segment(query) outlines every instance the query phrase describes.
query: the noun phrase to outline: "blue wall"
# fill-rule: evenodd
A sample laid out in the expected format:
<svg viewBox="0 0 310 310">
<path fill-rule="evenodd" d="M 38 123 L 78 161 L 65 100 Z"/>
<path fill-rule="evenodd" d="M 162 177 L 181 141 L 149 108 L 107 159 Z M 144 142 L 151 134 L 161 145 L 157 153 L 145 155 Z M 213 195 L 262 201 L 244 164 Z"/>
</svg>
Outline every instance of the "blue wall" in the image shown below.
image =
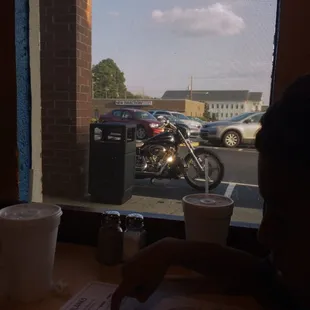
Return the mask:
<svg viewBox="0 0 310 310">
<path fill-rule="evenodd" d="M 29 195 L 29 170 L 31 167 L 31 99 L 30 76 L 29 53 L 29 0 L 15 0 L 15 17 L 16 19 L 15 23 L 16 27 L 15 31 L 16 57 L 17 87 L 17 135 L 19 158 L 19 199 L 27 202 Z"/>
</svg>

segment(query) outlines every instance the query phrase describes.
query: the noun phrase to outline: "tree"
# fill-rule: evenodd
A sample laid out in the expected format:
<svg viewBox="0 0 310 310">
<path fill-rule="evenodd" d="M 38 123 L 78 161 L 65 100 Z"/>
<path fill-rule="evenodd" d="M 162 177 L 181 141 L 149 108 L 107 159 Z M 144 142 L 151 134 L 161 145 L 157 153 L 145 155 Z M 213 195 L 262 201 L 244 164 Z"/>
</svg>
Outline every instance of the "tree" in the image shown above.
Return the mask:
<svg viewBox="0 0 310 310">
<path fill-rule="evenodd" d="M 94 98 L 122 98 L 126 97 L 127 89 L 125 83 L 125 77 L 123 72 L 119 68 L 116 63 L 112 59 L 108 58 L 101 61 L 97 64 L 92 67 L 93 85 L 93 94 Z"/>
</svg>

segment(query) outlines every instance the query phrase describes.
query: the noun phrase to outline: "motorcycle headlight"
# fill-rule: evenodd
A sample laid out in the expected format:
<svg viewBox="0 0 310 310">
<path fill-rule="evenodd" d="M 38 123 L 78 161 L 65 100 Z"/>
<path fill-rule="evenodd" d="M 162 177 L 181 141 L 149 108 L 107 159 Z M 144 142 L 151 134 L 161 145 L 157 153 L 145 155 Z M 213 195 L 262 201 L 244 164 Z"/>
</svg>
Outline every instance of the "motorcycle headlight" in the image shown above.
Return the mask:
<svg viewBox="0 0 310 310">
<path fill-rule="evenodd" d="M 151 123 L 148 125 L 152 128 L 156 128 L 160 126 L 159 125 L 155 123 Z"/>
</svg>

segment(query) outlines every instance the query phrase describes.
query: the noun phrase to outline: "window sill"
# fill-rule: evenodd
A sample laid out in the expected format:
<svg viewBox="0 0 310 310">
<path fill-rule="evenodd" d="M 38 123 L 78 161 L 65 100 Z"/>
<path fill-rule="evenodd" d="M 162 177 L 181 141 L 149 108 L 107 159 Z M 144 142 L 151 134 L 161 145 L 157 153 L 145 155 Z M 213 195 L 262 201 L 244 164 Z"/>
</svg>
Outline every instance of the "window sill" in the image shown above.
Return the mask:
<svg viewBox="0 0 310 310">
<path fill-rule="evenodd" d="M 58 241 L 84 245 L 96 246 L 98 230 L 100 226 L 102 209 L 98 208 L 92 208 L 64 205 L 60 205 L 63 211 L 62 221 L 59 230 L 59 234 Z M 145 220 L 145 224 L 148 234 L 148 245 L 165 237 L 185 238 L 185 233 L 184 220 L 182 216 L 167 215 L 148 213 L 143 213 Z M 266 250 L 257 242 L 257 230 L 259 225 L 255 224 L 238 222 L 232 222 L 230 228 L 228 239 L 228 245 L 238 249 L 246 251 L 255 255 L 262 256 L 266 255 Z M 121 212 L 123 224 L 126 215 L 133 212 L 127 211 Z"/>
</svg>

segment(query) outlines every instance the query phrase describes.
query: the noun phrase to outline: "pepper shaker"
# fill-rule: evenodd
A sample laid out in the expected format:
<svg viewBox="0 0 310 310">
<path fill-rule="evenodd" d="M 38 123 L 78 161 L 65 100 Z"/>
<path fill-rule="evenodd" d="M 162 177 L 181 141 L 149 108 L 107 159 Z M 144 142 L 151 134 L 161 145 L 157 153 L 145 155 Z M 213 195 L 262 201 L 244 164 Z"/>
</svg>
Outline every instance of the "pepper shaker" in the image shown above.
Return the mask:
<svg viewBox="0 0 310 310">
<path fill-rule="evenodd" d="M 120 225 L 121 225 L 120 213 L 116 211 L 105 211 L 102 215 L 101 225 L 98 236 L 97 259 L 100 263 L 106 265 L 111 266 L 116 265 L 120 263 L 122 259 L 123 243 L 123 231 Z"/>
<path fill-rule="evenodd" d="M 144 219 L 142 215 L 137 213 L 131 213 L 126 218 L 126 228 L 124 232 L 123 247 L 123 260 L 125 261 L 131 258 L 137 254 L 140 250 L 140 249 L 144 247 L 146 243 L 146 232 L 144 228 Z"/>
</svg>

